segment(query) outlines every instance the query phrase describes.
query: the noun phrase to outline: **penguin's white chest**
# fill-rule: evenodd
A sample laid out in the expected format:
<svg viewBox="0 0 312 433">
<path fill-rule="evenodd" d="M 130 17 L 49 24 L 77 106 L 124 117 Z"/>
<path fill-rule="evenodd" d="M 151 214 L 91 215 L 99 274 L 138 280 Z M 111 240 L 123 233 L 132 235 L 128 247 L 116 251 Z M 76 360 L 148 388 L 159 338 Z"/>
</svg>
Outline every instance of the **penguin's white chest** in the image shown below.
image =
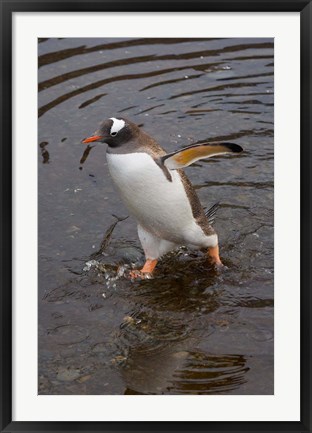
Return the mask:
<svg viewBox="0 0 312 433">
<path fill-rule="evenodd" d="M 162 170 L 155 162 L 151 156 L 146 153 L 114 154 L 107 153 L 107 160 L 110 173 L 115 183 L 118 188 L 122 198 L 129 210 L 143 227 L 158 236 L 179 242 L 189 228 L 194 225 L 194 218 L 192 213 L 192 209 L 179 174 L 175 171 L 171 171 L 172 178 L 172 182 L 169 182 Z"/>
</svg>

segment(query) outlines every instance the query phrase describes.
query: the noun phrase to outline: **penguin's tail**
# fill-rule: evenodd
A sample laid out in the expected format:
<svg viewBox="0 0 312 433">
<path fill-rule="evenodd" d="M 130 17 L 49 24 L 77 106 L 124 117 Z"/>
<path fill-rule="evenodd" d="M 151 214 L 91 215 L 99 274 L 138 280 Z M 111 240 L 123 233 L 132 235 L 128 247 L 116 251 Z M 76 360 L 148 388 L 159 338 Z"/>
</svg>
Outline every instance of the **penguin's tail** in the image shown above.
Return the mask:
<svg viewBox="0 0 312 433">
<path fill-rule="evenodd" d="M 214 224 L 216 213 L 220 206 L 220 202 L 217 202 L 207 210 L 206 209 L 205 214 L 207 218 L 210 225 Z"/>
</svg>

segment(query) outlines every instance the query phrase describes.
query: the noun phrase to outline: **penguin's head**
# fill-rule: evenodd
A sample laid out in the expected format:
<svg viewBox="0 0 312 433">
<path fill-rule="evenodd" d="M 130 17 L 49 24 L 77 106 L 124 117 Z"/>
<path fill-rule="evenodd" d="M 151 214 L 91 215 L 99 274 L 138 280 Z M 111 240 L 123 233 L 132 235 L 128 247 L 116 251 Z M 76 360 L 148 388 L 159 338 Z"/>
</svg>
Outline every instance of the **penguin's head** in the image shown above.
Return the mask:
<svg viewBox="0 0 312 433">
<path fill-rule="evenodd" d="M 111 147 L 118 147 L 126 143 L 132 139 L 139 132 L 139 127 L 133 123 L 124 118 L 117 118 L 113 117 L 103 121 L 100 125 L 99 129 L 90 136 L 81 141 L 85 144 L 93 142 L 107 143 Z"/>
</svg>

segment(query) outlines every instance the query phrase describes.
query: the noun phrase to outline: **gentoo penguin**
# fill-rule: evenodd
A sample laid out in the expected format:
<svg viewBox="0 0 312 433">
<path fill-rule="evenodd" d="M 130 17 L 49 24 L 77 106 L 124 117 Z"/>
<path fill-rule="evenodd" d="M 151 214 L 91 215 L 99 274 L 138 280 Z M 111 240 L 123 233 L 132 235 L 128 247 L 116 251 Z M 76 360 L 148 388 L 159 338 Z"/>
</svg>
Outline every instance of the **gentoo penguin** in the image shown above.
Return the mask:
<svg viewBox="0 0 312 433">
<path fill-rule="evenodd" d="M 198 160 L 229 153 L 238 153 L 243 150 L 239 145 L 232 143 L 204 143 L 193 145 L 169 154 L 150 136 L 134 123 L 124 118 L 112 118 L 102 122 L 96 132 L 81 142 L 85 143 L 96 142 L 107 143 L 107 161 L 110 174 L 122 198 L 130 213 L 136 218 L 138 225 L 138 235 L 145 253 L 146 261 L 141 271 L 132 271 L 132 276 L 143 276 L 153 271 L 160 257 L 181 245 L 200 248 L 207 248 L 210 261 L 217 267 L 222 265 L 219 255 L 218 236 L 210 224 L 197 195 L 192 185 L 182 169 Z"/>
</svg>

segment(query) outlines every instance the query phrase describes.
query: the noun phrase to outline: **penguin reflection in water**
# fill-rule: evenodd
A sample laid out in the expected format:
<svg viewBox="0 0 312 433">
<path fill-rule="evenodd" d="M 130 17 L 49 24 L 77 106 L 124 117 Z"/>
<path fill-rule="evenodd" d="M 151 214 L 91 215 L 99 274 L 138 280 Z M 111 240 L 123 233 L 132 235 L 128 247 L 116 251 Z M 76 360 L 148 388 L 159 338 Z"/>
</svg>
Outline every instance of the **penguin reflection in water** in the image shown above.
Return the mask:
<svg viewBox="0 0 312 433">
<path fill-rule="evenodd" d="M 212 264 L 217 267 L 223 267 L 219 254 L 218 237 L 207 216 L 192 185 L 182 169 L 198 160 L 230 153 L 238 153 L 243 150 L 239 145 L 232 143 L 207 143 L 192 145 L 181 150 L 168 154 L 157 142 L 134 123 L 124 118 L 111 118 L 102 122 L 98 130 L 92 135 L 81 142 L 86 143 L 95 142 L 108 143 L 107 160 L 109 171 L 125 205 L 138 222 L 138 234 L 146 257 L 146 261 L 142 269 L 131 273 L 131 277 L 142 276 L 152 273 L 160 257 L 181 245 L 199 248 L 207 248 L 209 258 Z"/>
</svg>

